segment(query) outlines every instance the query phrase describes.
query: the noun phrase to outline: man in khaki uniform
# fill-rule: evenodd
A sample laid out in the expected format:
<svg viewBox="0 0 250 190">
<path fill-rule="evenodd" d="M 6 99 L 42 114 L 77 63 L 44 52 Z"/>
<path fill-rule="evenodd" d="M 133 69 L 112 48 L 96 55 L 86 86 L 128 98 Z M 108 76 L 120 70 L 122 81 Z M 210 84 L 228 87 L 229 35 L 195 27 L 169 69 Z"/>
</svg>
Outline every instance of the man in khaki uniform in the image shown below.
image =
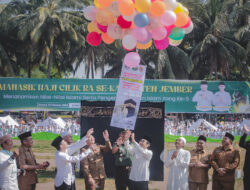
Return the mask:
<svg viewBox="0 0 250 190">
<path fill-rule="evenodd" d="M 210 159 L 210 163 L 214 170 L 213 175 L 213 179 L 212 190 L 234 190 L 235 176 L 235 171 L 238 166 L 240 162 L 240 155 L 239 151 L 232 146 L 232 143 L 234 139 L 233 135 L 229 133 L 226 133 L 222 141 L 222 146 L 215 148 L 215 149 L 212 154 Z"/>
<path fill-rule="evenodd" d="M 89 154 L 86 158 L 81 161 L 81 167 L 82 167 L 85 180 L 85 184 L 86 190 L 94 190 L 92 189 L 104 190 L 105 180 L 106 175 L 104 165 L 103 156 L 103 152 L 111 151 L 112 147 L 109 139 L 109 135 L 107 130 L 103 131 L 103 136 L 105 140 L 105 145 L 96 145 L 95 142 L 95 138 L 91 135 L 87 141 L 86 140 L 87 146 L 80 151 L 85 152 L 88 148 L 92 148 L 93 153 Z"/>
<path fill-rule="evenodd" d="M 18 167 L 18 168 L 22 168 L 25 169 L 26 173 L 25 176 L 20 176 L 18 177 L 18 181 L 19 189 L 22 190 L 35 190 L 36 186 L 37 181 L 38 183 L 37 173 L 36 169 L 45 169 L 49 166 L 49 162 L 45 162 L 42 164 L 38 164 L 36 161 L 35 156 L 32 150 L 33 140 L 32 141 L 31 131 L 20 134 L 19 136 L 18 136 L 21 141 L 21 146 L 19 149 L 19 156 L 17 161 Z"/>
<path fill-rule="evenodd" d="M 209 167 L 210 169 L 209 160 L 210 154 L 205 151 L 206 143 L 206 137 L 202 135 L 197 139 L 196 148 L 196 149 L 190 151 L 191 157 L 189 167 L 189 175 L 188 179 L 189 183 L 189 190 L 207 190 L 207 185 L 209 182 L 208 173 Z"/>
</svg>

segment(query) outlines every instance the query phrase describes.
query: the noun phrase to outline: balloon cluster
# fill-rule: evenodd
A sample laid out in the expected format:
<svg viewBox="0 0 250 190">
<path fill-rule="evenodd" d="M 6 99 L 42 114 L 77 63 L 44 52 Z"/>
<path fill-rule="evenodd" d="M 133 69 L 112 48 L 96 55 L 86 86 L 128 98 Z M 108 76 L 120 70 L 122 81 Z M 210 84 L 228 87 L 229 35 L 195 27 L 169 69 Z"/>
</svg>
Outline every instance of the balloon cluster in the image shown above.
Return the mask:
<svg viewBox="0 0 250 190">
<path fill-rule="evenodd" d="M 189 16 L 188 9 L 175 0 L 94 0 L 94 6 L 89 6 L 84 9 L 84 15 L 87 20 L 91 21 L 88 25 L 88 29 L 87 42 L 92 46 L 96 46 L 100 45 L 102 40 L 105 44 L 110 44 L 117 40 L 122 40 L 122 47 L 128 51 L 133 51 L 135 48 L 140 49 L 147 49 L 154 43 L 155 48 L 159 50 L 165 50 L 169 45 L 174 46 L 178 46 L 182 41 L 185 35 L 191 32 L 193 28 L 193 24 Z M 134 66 L 140 64 L 140 56 L 135 52 L 131 52 L 126 55 L 124 61 L 126 65 Z"/>
</svg>

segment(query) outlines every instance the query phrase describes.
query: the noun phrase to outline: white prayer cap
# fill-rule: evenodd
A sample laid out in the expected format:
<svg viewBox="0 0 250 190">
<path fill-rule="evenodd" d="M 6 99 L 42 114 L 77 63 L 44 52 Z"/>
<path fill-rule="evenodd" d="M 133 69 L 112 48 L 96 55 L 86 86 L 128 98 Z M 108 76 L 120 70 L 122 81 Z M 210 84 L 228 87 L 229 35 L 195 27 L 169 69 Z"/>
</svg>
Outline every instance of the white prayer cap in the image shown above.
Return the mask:
<svg viewBox="0 0 250 190">
<path fill-rule="evenodd" d="M 182 140 L 184 142 L 184 146 L 186 143 L 186 139 L 183 137 L 179 137 L 178 139 Z"/>
<path fill-rule="evenodd" d="M 70 135 L 72 134 L 68 131 L 63 131 L 65 132 L 62 132 L 60 136 L 63 137 L 68 136 L 66 135 Z"/>
<path fill-rule="evenodd" d="M 6 140 L 11 139 L 11 136 L 7 134 L 8 135 L 4 135 L 0 137 L 0 144 L 3 144 Z"/>
</svg>

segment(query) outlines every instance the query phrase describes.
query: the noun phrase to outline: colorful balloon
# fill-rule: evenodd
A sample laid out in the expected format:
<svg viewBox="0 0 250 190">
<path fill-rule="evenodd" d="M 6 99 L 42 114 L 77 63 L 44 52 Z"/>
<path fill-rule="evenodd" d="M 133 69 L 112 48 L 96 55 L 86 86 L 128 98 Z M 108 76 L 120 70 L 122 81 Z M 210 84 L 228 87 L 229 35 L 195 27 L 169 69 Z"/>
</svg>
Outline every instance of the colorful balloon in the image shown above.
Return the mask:
<svg viewBox="0 0 250 190">
<path fill-rule="evenodd" d="M 160 40 L 164 39 L 167 35 L 167 30 L 163 27 L 159 27 L 155 29 L 153 29 L 151 33 L 152 33 L 152 38 L 155 40 Z"/>
<path fill-rule="evenodd" d="M 152 44 L 152 40 L 151 39 L 148 43 L 144 44 L 138 42 L 136 46 L 137 49 L 141 49 L 144 50 L 150 48 Z"/>
<path fill-rule="evenodd" d="M 166 3 L 166 8 L 167 10 L 171 10 L 174 11 L 176 9 L 177 5 L 177 4 L 176 0 L 164 0 L 165 5 Z"/>
<path fill-rule="evenodd" d="M 137 41 L 131 34 L 128 34 L 124 36 L 122 40 L 122 45 L 125 50 L 130 51 L 134 49 L 136 47 Z"/>
<path fill-rule="evenodd" d="M 151 5 L 151 1 L 149 0 L 135 0 L 135 7 L 137 11 L 141 13 L 145 13 L 149 11 Z"/>
<path fill-rule="evenodd" d="M 176 20 L 175 24 L 178 28 L 179 27 L 183 26 L 188 23 L 189 19 L 189 17 L 186 13 L 182 12 L 177 12 L 176 15 Z"/>
<path fill-rule="evenodd" d="M 181 28 L 177 27 L 176 27 L 174 28 L 173 28 L 169 36 L 169 38 L 171 38 L 173 40 L 179 40 L 183 39 L 183 38 L 185 34 L 185 30 Z"/>
<path fill-rule="evenodd" d="M 113 23 L 114 19 L 114 17 L 112 13 L 110 11 L 106 10 L 99 10 L 96 15 L 96 21 L 100 24 L 106 26 L 112 23 Z"/>
<path fill-rule="evenodd" d="M 102 39 L 104 43 L 108 44 L 112 44 L 113 43 L 115 39 L 111 38 L 108 34 L 107 31 L 106 33 L 102 33 Z"/>
<path fill-rule="evenodd" d="M 114 17 L 118 17 L 120 15 L 119 6 L 117 1 L 113 1 L 108 9 L 114 16 Z"/>
<path fill-rule="evenodd" d="M 193 23 L 191 22 L 189 26 L 186 28 L 185 29 L 185 34 L 189 34 L 193 29 Z"/>
<path fill-rule="evenodd" d="M 137 14 L 134 18 L 134 22 L 137 27 L 144 27 L 148 25 L 149 21 L 148 16 L 147 15 L 143 13 L 141 13 Z"/>
<path fill-rule="evenodd" d="M 152 40 L 152 36 L 150 32 L 148 30 L 147 32 L 147 39 L 143 41 L 137 41 L 141 44 L 147 44 Z"/>
<path fill-rule="evenodd" d="M 182 12 L 184 11 L 184 7 L 181 3 L 177 2 L 177 6 L 175 10 L 174 11 L 175 13 Z"/>
<path fill-rule="evenodd" d="M 191 23 L 191 19 L 188 15 L 188 22 L 184 25 L 179 28 L 184 28 L 184 29 L 189 27 Z"/>
<path fill-rule="evenodd" d="M 156 40 L 155 39 L 154 44 L 156 48 L 156 49 L 161 50 L 163 50 L 167 48 L 169 44 L 169 39 L 170 38 L 166 37 L 162 40 Z"/>
<path fill-rule="evenodd" d="M 128 16 L 132 14 L 133 14 L 134 10 L 135 10 L 135 6 L 133 2 L 134 1 L 128 0 L 120 0 L 118 6 L 119 4 L 118 8 L 119 6 L 119 10 L 121 13 L 122 14 L 126 16 Z"/>
<path fill-rule="evenodd" d="M 140 61 L 140 57 L 138 53 L 136 52 L 130 52 L 126 54 L 124 60 L 125 65 L 131 68 L 136 67 L 139 65 Z"/>
<path fill-rule="evenodd" d="M 168 26 L 173 25 L 176 21 L 176 15 L 173 11 L 167 10 L 166 10 L 163 15 L 162 15 L 160 19 L 161 19 L 161 24 L 165 25 L 163 26 Z"/>
<path fill-rule="evenodd" d="M 179 40 L 174 40 L 170 38 L 169 39 L 169 45 L 173 46 L 177 46 L 181 44 L 182 43 L 183 39 Z"/>
<path fill-rule="evenodd" d="M 117 24 L 122 28 L 127 29 L 131 27 L 132 23 L 132 22 L 126 20 L 121 16 L 120 15 L 117 19 Z"/>
<path fill-rule="evenodd" d="M 159 0 L 154 1 L 151 5 L 150 9 L 150 13 L 154 16 L 161 16 L 164 12 L 166 8 L 166 6 L 164 2 Z"/>
<path fill-rule="evenodd" d="M 107 8 L 105 7 L 109 7 L 113 0 L 98 0 L 98 1 L 101 6 Z"/>
<path fill-rule="evenodd" d="M 96 21 L 93 21 L 89 23 L 87 28 L 88 30 L 88 32 L 94 32 L 101 33 L 101 32 L 98 28 Z"/>
<path fill-rule="evenodd" d="M 141 41 L 145 41 L 147 38 L 148 33 L 146 29 L 145 28 L 135 27 L 134 29 L 133 27 L 132 34 L 135 38 L 136 40 Z"/>
<path fill-rule="evenodd" d="M 116 23 L 108 25 L 107 32 L 110 37 L 114 39 L 121 39 L 122 33 L 122 28 L 117 24 Z"/>
<path fill-rule="evenodd" d="M 84 16 L 87 20 L 92 21 L 96 20 L 96 18 L 97 8 L 94 6 L 89 6 L 85 8 L 83 12 L 84 12 Z"/>
<path fill-rule="evenodd" d="M 135 16 L 136 16 L 137 12 L 138 11 L 134 11 L 131 15 L 127 16 L 126 15 L 122 15 L 125 20 L 129 21 L 133 21 Z"/>
<path fill-rule="evenodd" d="M 101 42 L 101 38 L 100 34 L 99 34 L 96 32 L 90 32 L 87 36 L 86 38 L 89 45 L 90 44 L 92 46 L 99 46 Z"/>
<path fill-rule="evenodd" d="M 97 23 L 97 26 L 100 31 L 106 33 L 107 31 L 107 26 L 99 25 L 101 24 Z"/>
</svg>

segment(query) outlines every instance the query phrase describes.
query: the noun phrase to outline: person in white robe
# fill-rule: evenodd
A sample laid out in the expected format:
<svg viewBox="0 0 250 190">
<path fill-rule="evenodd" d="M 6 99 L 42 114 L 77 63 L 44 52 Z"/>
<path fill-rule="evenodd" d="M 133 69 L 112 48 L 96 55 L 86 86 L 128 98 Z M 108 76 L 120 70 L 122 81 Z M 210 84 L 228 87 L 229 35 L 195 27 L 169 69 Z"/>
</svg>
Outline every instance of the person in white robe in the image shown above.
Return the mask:
<svg viewBox="0 0 250 190">
<path fill-rule="evenodd" d="M 190 159 L 190 152 L 186 150 L 182 149 L 186 143 L 186 139 L 183 137 L 181 137 L 177 139 L 175 143 L 176 149 L 168 152 L 166 159 L 164 159 L 164 149 L 162 152 L 160 156 L 160 158 L 164 163 L 165 166 L 170 169 L 168 176 L 167 185 L 167 190 L 188 190 L 188 170 Z"/>
<path fill-rule="evenodd" d="M 0 138 L 0 142 L 2 149 L 0 152 L 0 189 L 3 190 L 19 190 L 18 185 L 17 179 L 18 173 L 19 170 L 17 168 L 16 159 L 18 155 L 18 153 L 17 151 L 11 152 L 11 148 L 13 147 L 13 142 L 10 135 L 5 135 L 1 137 Z"/>
</svg>

